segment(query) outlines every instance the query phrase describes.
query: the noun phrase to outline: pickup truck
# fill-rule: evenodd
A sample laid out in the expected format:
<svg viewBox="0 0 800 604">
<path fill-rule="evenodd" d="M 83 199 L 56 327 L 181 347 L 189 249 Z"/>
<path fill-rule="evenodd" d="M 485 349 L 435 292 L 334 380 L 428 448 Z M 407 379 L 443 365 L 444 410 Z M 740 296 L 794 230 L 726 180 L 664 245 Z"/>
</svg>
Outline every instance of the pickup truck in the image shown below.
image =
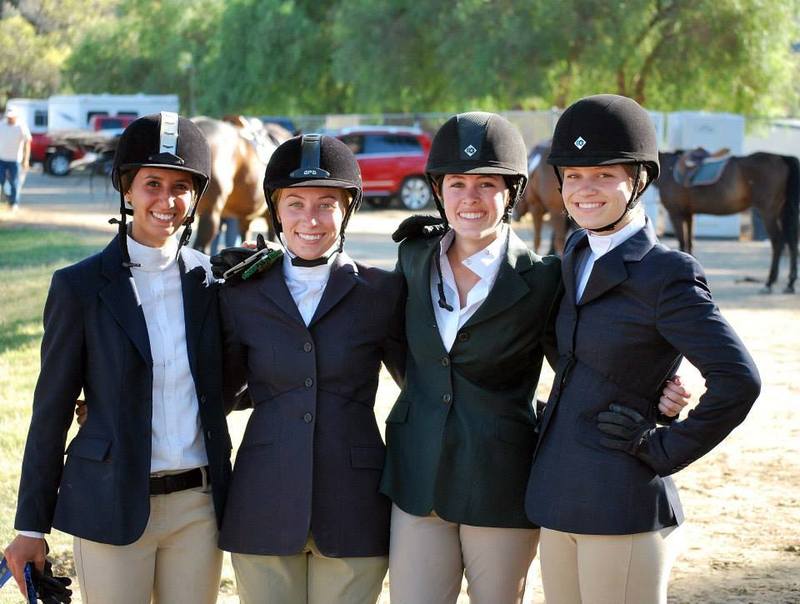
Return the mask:
<svg viewBox="0 0 800 604">
<path fill-rule="evenodd" d="M 31 151 L 31 162 L 41 162 L 45 172 L 57 176 L 64 176 L 70 173 L 72 162 L 83 158 L 87 152 L 93 151 L 94 143 L 119 135 L 129 123 L 136 119 L 136 116 L 126 115 L 111 116 L 105 115 L 94 115 L 89 121 L 89 129 L 50 133 L 32 134 Z"/>
</svg>

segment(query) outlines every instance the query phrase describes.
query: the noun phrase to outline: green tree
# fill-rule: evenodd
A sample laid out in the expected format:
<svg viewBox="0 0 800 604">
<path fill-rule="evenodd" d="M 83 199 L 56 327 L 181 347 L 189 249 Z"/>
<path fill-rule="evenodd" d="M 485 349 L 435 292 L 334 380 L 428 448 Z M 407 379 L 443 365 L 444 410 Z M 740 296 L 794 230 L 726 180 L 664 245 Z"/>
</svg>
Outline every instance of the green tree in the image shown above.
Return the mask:
<svg viewBox="0 0 800 604">
<path fill-rule="evenodd" d="M 61 70 L 74 42 L 84 28 L 91 27 L 107 16 L 116 0 L 20 0 L 12 2 L 0 2 L 0 103 L 4 103 L 9 97 L 43 97 L 58 91 L 62 85 Z"/>
<path fill-rule="evenodd" d="M 183 111 L 193 112 L 197 94 L 197 80 L 205 65 L 206 49 L 215 36 L 224 0 L 198 0 L 188 3 L 177 0 L 131 0 L 121 5 L 116 19 L 88 30 L 67 61 L 65 67 L 66 79 L 76 92 L 151 93 L 174 93 L 179 95 Z"/>
<path fill-rule="evenodd" d="M 201 79 L 201 103 L 204 110 L 216 113 L 284 114 L 337 112 L 347 110 L 347 88 L 331 76 L 330 59 L 335 44 L 330 35 L 329 14 L 332 4 L 295 0 L 231 0 L 226 5 L 218 25 L 216 40 L 209 50 L 207 68 Z"/>
</svg>

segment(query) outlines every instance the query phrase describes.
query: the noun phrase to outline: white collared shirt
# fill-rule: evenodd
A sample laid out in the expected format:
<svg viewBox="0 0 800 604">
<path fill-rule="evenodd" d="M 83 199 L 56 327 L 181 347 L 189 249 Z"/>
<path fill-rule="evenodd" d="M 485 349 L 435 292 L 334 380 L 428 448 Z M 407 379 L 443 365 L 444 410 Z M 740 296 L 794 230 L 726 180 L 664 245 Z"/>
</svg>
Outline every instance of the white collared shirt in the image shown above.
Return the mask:
<svg viewBox="0 0 800 604">
<path fill-rule="evenodd" d="M 176 258 L 177 239 L 172 237 L 163 248 L 147 247 L 128 237 L 127 243 L 131 261 L 142 266 L 130 268 L 146 322 L 153 365 L 151 473 L 189 469 L 207 465 L 208 461 L 202 433 L 196 389 L 189 364 L 180 271 Z"/>
<path fill-rule="evenodd" d="M 617 247 L 632 236 L 645 227 L 646 221 L 645 215 L 643 211 L 636 211 L 633 215 L 632 220 L 620 230 L 608 235 L 601 235 L 587 232 L 590 251 L 581 273 L 580 278 L 576 280 L 577 284 L 576 289 L 576 300 L 579 300 L 583 294 L 591 274 L 594 263 L 601 257 Z"/>
<path fill-rule="evenodd" d="M 315 313 L 323 294 L 331 272 L 331 266 L 336 254 L 331 254 L 326 264 L 310 267 L 294 266 L 291 261 L 292 254 L 287 249 L 283 256 L 283 275 L 288 289 L 294 300 L 306 326 L 308 326 Z"/>
<path fill-rule="evenodd" d="M 508 246 L 508 229 L 504 226 L 499 232 L 497 238 L 483 249 L 463 260 L 462 264 L 477 275 L 480 279 L 467 294 L 466 304 L 461 309 L 456 282 L 446 253 L 455 238 L 455 232 L 451 230 L 445 234 L 440 243 L 439 253 L 444 291 L 448 304 L 454 308 L 450 312 L 439 305 L 439 277 L 434 260 L 431 261 L 430 278 L 430 289 L 432 302 L 440 336 L 446 350 L 450 351 L 460 328 L 471 318 L 490 293 L 496 279 L 502 261 L 506 254 Z"/>
</svg>

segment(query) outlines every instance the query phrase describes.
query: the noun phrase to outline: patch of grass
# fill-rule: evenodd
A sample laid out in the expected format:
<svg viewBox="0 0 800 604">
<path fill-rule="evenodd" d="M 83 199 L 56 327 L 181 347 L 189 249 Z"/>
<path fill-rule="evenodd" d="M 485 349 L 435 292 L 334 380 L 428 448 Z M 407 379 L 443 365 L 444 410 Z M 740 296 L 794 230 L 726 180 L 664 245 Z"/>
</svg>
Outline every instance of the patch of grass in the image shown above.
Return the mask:
<svg viewBox="0 0 800 604">
<path fill-rule="evenodd" d="M 0 227 L 0 458 L 3 470 L 0 474 L 0 548 L 4 547 L 15 534 L 13 526 L 22 455 L 29 422 L 32 397 L 39 370 L 39 350 L 42 333 L 42 312 L 52 273 L 57 269 L 77 261 L 102 249 L 108 242 L 107 235 L 36 229 L 12 229 Z M 54 553 L 71 552 L 71 537 L 55 532 L 48 540 Z M 8 586 L 0 596 L 0 602 L 18 602 L 22 599 Z"/>
</svg>

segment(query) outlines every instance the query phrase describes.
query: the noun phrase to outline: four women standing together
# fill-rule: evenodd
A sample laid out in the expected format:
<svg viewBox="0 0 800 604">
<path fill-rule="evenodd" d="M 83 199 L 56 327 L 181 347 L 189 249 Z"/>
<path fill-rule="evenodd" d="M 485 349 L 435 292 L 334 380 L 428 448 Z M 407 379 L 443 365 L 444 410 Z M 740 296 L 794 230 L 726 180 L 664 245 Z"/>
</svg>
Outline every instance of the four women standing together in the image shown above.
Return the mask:
<svg viewBox="0 0 800 604">
<path fill-rule="evenodd" d="M 655 137 L 647 114 L 627 98 L 610 96 L 584 100 L 567 110 L 557 126 L 551 162 L 557 166 L 568 211 L 582 230 L 567 245 L 564 276 L 558 258 L 535 256 L 512 231 L 507 219 L 527 180 L 527 157 L 522 137 L 499 115 L 477 112 L 453 116 L 435 135 L 427 170 L 442 219 L 437 225 L 413 219 L 401 226 L 398 268 L 392 273 L 355 263 L 343 251 L 345 227 L 362 196 L 356 159 L 344 144 L 328 136 L 307 135 L 285 142 L 267 166 L 264 188 L 284 249 L 283 260 L 254 277 L 221 290 L 227 392 L 247 381 L 253 412 L 239 450 L 222 523 L 220 545 L 231 552 L 243 603 L 375 602 L 389 559 L 393 603 L 455 603 L 464 572 L 473 603 L 520 603 L 542 525 L 542 568 L 548 602 L 662 602 L 672 556 L 665 545 L 682 517 L 673 484 L 665 476 L 705 454 L 741 421 L 758 393 L 757 373 L 745 350 L 712 303 L 700 267 L 687 256 L 659 246 L 635 203 L 658 171 Z M 669 382 L 683 353 L 702 369 L 709 388 L 687 420 L 656 429 L 662 387 L 666 398 L 659 410 L 672 414 L 685 393 Z M 387 420 L 386 452 L 372 412 L 381 362 L 388 367 L 403 390 Z M 556 381 L 541 423 L 531 405 L 544 356 L 557 368 Z M 631 587 L 630 575 L 640 576 L 642 588 Z M 222 413 L 222 381 L 215 391 Z M 90 418 L 99 404 L 89 399 Z"/>
</svg>

